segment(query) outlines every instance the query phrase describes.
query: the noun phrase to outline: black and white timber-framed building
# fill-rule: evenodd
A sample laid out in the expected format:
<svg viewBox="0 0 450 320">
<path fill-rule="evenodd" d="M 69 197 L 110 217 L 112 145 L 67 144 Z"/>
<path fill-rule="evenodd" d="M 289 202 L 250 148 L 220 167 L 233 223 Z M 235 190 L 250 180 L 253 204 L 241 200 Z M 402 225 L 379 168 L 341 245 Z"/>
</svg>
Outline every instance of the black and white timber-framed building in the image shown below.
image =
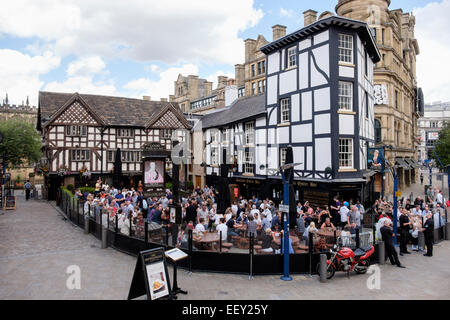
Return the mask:
<svg viewBox="0 0 450 320">
<path fill-rule="evenodd" d="M 154 101 L 98 95 L 71 93 L 39 92 L 37 130 L 41 132 L 43 139 L 43 154 L 48 167 L 48 175 L 45 182 L 49 199 L 54 199 L 58 188 L 62 184 L 71 184 L 80 183 L 82 170 L 88 170 L 94 179 L 101 177 L 108 180 L 111 186 L 116 151 L 119 147 L 121 151 L 122 173 L 122 181 L 125 186 L 137 186 L 139 180 L 144 181 L 143 176 L 142 152 L 145 145 L 156 142 L 162 145 L 167 151 L 172 149 L 173 136 L 178 136 L 180 142 L 186 133 L 183 129 L 190 130 L 190 126 L 176 102 Z M 61 176 L 62 167 L 66 173 Z"/>
<path fill-rule="evenodd" d="M 318 21 L 268 44 L 260 49 L 267 55 L 267 66 L 266 70 L 267 88 L 263 95 L 238 99 L 230 108 L 205 115 L 202 119 L 206 142 L 205 155 L 207 183 L 214 184 L 219 172 L 219 165 L 222 161 L 222 148 L 228 148 L 227 157 L 235 167 L 229 174 L 230 182 L 239 185 L 242 196 L 256 195 L 281 200 L 282 196 L 281 174 L 274 174 L 272 169 L 278 169 L 285 161 L 286 149 L 289 145 L 293 147 L 294 163 L 302 163 L 295 167 L 294 186 L 297 200 L 319 205 L 327 205 L 335 194 L 364 201 L 373 200 L 374 174 L 367 169 L 368 148 L 374 145 L 374 120 L 373 67 L 381 58 L 371 33 L 366 23 L 341 17 L 332 16 Z"/>
</svg>

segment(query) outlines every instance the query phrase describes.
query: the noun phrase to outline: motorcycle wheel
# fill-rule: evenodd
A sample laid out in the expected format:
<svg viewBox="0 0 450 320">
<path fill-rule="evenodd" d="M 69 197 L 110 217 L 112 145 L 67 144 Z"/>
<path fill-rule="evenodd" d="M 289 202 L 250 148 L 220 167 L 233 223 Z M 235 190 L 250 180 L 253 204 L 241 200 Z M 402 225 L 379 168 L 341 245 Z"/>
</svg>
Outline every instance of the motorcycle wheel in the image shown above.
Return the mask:
<svg viewBox="0 0 450 320">
<path fill-rule="evenodd" d="M 331 265 L 330 264 L 327 268 L 327 278 L 328 280 L 332 278 L 335 274 L 335 268 Z M 316 271 L 319 276 L 320 274 L 320 263 L 318 263 L 317 266 Z"/>
<path fill-rule="evenodd" d="M 358 263 L 355 267 L 355 272 L 358 274 L 365 274 L 367 272 L 370 265 L 370 264 L 369 260 L 365 260 L 358 262 Z"/>
</svg>

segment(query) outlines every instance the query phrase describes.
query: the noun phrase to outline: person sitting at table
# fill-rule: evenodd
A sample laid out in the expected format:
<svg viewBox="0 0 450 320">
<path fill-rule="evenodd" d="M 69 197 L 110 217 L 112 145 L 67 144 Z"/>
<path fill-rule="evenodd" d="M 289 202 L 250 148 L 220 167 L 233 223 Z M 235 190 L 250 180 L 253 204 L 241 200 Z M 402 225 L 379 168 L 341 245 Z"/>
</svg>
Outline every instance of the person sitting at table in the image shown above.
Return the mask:
<svg viewBox="0 0 450 320">
<path fill-rule="evenodd" d="M 326 217 L 325 222 L 322 224 L 321 229 L 321 230 L 334 231 L 336 230 L 336 228 L 331 221 L 330 217 Z"/>
<path fill-rule="evenodd" d="M 226 223 L 227 228 L 228 236 L 239 236 L 236 229 L 235 229 L 237 226 L 235 222 L 236 218 L 236 215 L 233 214 L 232 216 Z"/>
<path fill-rule="evenodd" d="M 276 215 L 272 220 L 272 230 L 277 230 L 281 228 L 281 211 L 277 211 L 276 214 Z"/>
<path fill-rule="evenodd" d="M 265 230 L 268 228 L 271 228 L 271 221 L 267 218 L 266 213 L 264 210 L 261 214 L 262 217 L 261 224 L 262 229 Z"/>
<path fill-rule="evenodd" d="M 297 235 L 299 239 L 299 241 L 302 241 L 303 239 L 303 234 L 305 231 L 305 226 L 304 215 L 303 210 L 300 210 L 297 214 L 296 222 L 297 228 Z"/>
<path fill-rule="evenodd" d="M 254 219 L 252 214 L 248 217 L 247 228 L 247 236 L 250 237 L 253 235 L 254 239 L 256 237 L 257 223 Z"/>
<path fill-rule="evenodd" d="M 272 246 L 272 243 L 275 239 L 274 235 L 271 229 L 272 228 L 267 228 L 266 227 L 265 232 L 262 233 L 262 247 L 261 252 L 272 253 L 276 252 Z"/>
<path fill-rule="evenodd" d="M 304 240 L 305 238 L 305 245 L 308 246 L 309 244 L 309 234 L 312 233 L 313 235 L 317 234 L 318 230 L 316 229 L 315 224 L 314 222 L 311 222 L 307 228 L 306 227 L 305 231 L 303 235 Z"/>
<path fill-rule="evenodd" d="M 205 232 L 204 219 L 202 216 L 200 219 L 199 217 L 199 223 L 195 226 L 195 230 L 197 233 L 201 232 Z"/>
<path fill-rule="evenodd" d="M 236 223 L 243 225 L 241 224 L 247 224 L 248 220 L 247 213 L 243 212 L 236 220 Z"/>
<path fill-rule="evenodd" d="M 327 218 L 330 218 L 331 220 L 331 215 L 329 211 L 325 210 L 323 210 L 323 212 L 322 210 L 318 216 L 319 224 L 322 225 L 324 224 Z"/>
<path fill-rule="evenodd" d="M 216 228 L 216 230 L 220 237 L 220 232 L 222 232 L 222 233 L 221 237 L 223 242 L 227 241 L 228 232 L 228 228 L 226 224 L 225 223 L 225 218 L 221 217 L 223 218 L 220 218 L 219 223 Z"/>
</svg>

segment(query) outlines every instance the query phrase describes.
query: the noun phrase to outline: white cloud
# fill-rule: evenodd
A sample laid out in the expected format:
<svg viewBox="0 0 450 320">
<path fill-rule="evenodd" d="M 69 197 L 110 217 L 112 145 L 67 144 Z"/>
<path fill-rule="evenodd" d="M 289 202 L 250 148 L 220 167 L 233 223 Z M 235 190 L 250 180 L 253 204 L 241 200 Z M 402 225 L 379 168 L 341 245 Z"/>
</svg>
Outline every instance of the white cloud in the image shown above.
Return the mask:
<svg viewBox="0 0 450 320">
<path fill-rule="evenodd" d="M 229 78 L 235 78 L 235 74 L 222 71 L 218 71 L 213 74 L 209 76 L 206 77 L 206 80 L 213 83 L 212 88 L 215 89 L 217 88 L 218 80 L 218 76 L 226 76 Z"/>
<path fill-rule="evenodd" d="M 118 95 L 117 91 L 113 82 L 111 81 L 104 82 L 102 81 L 95 81 L 92 76 L 73 76 L 75 77 L 70 77 L 65 80 L 61 82 L 54 81 L 49 83 L 45 86 L 44 91 L 61 92 L 65 92 L 72 93 L 77 92 L 87 94 L 112 95 L 110 96 Z"/>
<path fill-rule="evenodd" d="M 234 64 L 243 60 L 243 42 L 238 36 L 238 32 L 256 25 L 263 16 L 262 10 L 253 7 L 253 0 L 230 0 L 225 2 L 220 0 L 190 0 L 153 1 L 141 0 L 120 1 L 102 0 L 93 1 L 87 0 L 38 0 L 32 1 L 17 0 L 4 2 L 0 11 L 0 34 L 22 37 L 37 37 L 39 42 L 30 47 L 36 50 L 40 48 L 53 48 L 58 56 L 73 54 L 81 56 L 90 55 L 98 55 L 106 57 L 119 57 L 142 61 L 158 60 L 167 63 L 179 63 L 183 61 Z"/>
<path fill-rule="evenodd" d="M 43 83 L 39 78 L 40 75 L 47 73 L 60 65 L 60 58 L 55 56 L 51 52 L 46 52 L 42 55 L 30 56 L 15 50 L 5 49 L 0 49 L 0 93 L 3 98 L 7 92 L 11 104 L 19 104 L 22 100 L 26 100 L 26 96 L 29 96 L 31 105 L 37 105 L 37 98 L 38 92 Z"/>
<path fill-rule="evenodd" d="M 168 98 L 168 95 L 174 94 L 174 83 L 180 73 L 185 76 L 193 74 L 194 75 L 198 74 L 198 66 L 191 64 L 185 64 L 180 67 L 172 67 L 160 73 L 160 77 L 157 81 L 147 78 L 140 78 L 129 82 L 123 87 L 131 93 L 131 95 L 137 98 L 140 98 L 144 95 L 150 95 L 152 100 L 158 100 L 161 98 Z"/>
<path fill-rule="evenodd" d="M 288 9 L 280 8 L 279 14 L 282 18 L 283 17 L 291 18 L 295 16 L 295 12 L 291 9 Z"/>
<path fill-rule="evenodd" d="M 85 76 L 100 73 L 106 66 L 104 62 L 100 57 L 96 56 L 89 57 L 82 57 L 77 60 L 70 63 L 66 71 L 69 76 Z"/>
<path fill-rule="evenodd" d="M 444 35 L 450 28 L 450 21 L 447 16 L 450 11 L 450 0 L 444 0 L 441 2 L 432 2 L 422 8 L 414 8 L 414 14 L 416 18 L 415 35 L 419 43 L 420 53 L 417 57 L 417 69 L 418 85 L 423 88 L 425 100 L 428 104 L 434 101 L 450 101 L 450 79 L 448 76 L 450 73 L 450 63 L 446 60 L 450 55 L 450 37 Z"/>
</svg>

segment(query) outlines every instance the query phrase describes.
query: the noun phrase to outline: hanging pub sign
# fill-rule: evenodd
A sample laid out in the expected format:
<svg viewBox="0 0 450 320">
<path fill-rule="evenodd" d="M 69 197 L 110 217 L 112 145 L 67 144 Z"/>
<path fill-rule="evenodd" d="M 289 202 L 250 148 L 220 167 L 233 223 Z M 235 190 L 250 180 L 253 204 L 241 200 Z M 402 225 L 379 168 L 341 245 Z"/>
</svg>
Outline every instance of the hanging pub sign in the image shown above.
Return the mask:
<svg viewBox="0 0 450 320">
<path fill-rule="evenodd" d="M 147 185 L 151 187 L 164 187 L 164 170 L 165 164 L 164 166 L 164 161 L 160 160 L 146 160 L 144 166 L 144 181 L 145 185 Z"/>
<path fill-rule="evenodd" d="M 165 169 L 168 157 L 170 159 L 170 151 L 166 150 L 165 146 L 157 142 L 151 142 L 143 145 L 142 158 L 142 165 L 144 181 L 144 197 L 153 196 L 159 196 L 165 193 L 164 189 L 165 183 Z"/>
<path fill-rule="evenodd" d="M 139 297 L 146 294 L 148 300 L 155 300 L 168 298 L 169 300 L 172 295 L 170 285 L 170 279 L 169 279 L 164 248 L 161 247 L 153 249 L 139 252 L 138 258 L 129 292 L 128 299 L 129 300 Z"/>
<path fill-rule="evenodd" d="M 367 159 L 368 159 L 367 168 L 373 170 L 380 170 L 382 169 L 383 161 L 384 157 L 385 159 L 384 148 L 368 148 L 368 152 Z"/>
</svg>

